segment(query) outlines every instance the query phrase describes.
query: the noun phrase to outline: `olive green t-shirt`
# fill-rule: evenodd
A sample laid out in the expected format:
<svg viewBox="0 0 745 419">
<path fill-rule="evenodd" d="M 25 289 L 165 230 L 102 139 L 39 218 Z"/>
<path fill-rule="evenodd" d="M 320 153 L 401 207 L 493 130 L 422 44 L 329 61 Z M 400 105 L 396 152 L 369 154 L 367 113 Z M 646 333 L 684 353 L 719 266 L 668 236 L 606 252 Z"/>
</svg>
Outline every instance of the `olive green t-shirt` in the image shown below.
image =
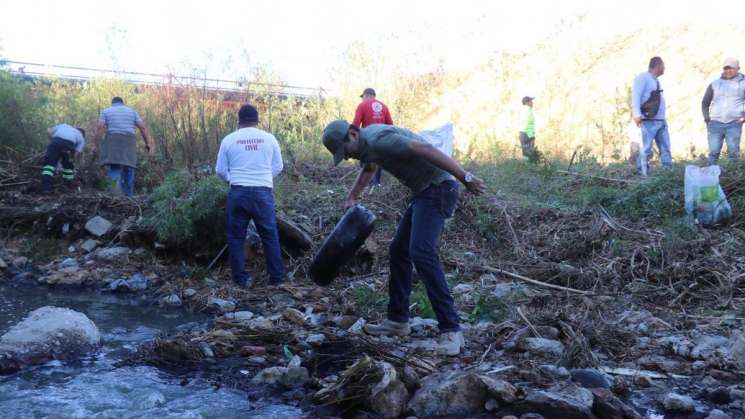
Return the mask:
<svg viewBox="0 0 745 419">
<path fill-rule="evenodd" d="M 452 175 L 433 165 L 424 159 L 413 155 L 407 146 L 410 141 L 418 141 L 426 143 L 426 141 L 418 135 L 408 130 L 394 126 L 381 124 L 374 124 L 360 130 L 360 160 L 361 164 L 372 163 L 377 164 L 392 174 L 415 193 L 421 192 L 431 185 L 440 183 L 444 181 L 454 179 Z"/>
</svg>

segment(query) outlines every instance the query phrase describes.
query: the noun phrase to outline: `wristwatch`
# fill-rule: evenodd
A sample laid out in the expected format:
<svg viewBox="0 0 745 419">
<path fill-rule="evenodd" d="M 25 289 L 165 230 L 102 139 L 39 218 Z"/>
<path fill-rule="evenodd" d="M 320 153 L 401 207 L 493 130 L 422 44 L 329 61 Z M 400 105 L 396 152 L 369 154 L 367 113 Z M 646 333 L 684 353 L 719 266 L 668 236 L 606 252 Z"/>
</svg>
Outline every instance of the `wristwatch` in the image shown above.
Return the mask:
<svg viewBox="0 0 745 419">
<path fill-rule="evenodd" d="M 464 177 L 464 183 L 471 183 L 473 180 L 474 176 L 469 172 L 465 172 Z"/>
</svg>

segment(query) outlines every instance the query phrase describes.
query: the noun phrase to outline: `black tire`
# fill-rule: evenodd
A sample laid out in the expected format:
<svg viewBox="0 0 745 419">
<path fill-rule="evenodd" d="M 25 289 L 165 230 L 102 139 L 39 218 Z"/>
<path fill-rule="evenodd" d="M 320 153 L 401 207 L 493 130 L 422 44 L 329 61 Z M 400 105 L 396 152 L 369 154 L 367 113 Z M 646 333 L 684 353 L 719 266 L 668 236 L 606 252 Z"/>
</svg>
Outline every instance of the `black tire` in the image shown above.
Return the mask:
<svg viewBox="0 0 745 419">
<path fill-rule="evenodd" d="M 350 261 L 371 233 L 374 227 L 375 215 L 362 205 L 356 205 L 348 210 L 337 224 L 331 233 L 325 240 L 311 263 L 309 270 L 309 276 L 317 285 L 327 286 L 334 280 L 343 266 Z"/>
</svg>

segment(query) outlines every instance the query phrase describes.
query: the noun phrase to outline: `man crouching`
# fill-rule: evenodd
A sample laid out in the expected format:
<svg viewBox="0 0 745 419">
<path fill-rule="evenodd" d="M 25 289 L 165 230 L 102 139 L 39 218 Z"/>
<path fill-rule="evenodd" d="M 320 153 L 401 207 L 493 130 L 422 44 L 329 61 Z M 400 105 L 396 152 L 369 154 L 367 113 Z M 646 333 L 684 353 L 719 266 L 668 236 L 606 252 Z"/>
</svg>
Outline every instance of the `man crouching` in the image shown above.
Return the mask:
<svg viewBox="0 0 745 419">
<path fill-rule="evenodd" d="M 353 158 L 361 161 L 362 168 L 345 203 L 346 208 L 353 206 L 379 166 L 393 175 L 413 192 L 412 198 L 390 246 L 389 302 L 387 320 L 378 325 L 367 325 L 364 330 L 371 335 L 389 335 L 404 336 L 410 334 L 409 317 L 409 301 L 412 288 L 412 274 L 415 267 L 424 284 L 438 321 L 440 334 L 438 351 L 447 355 L 458 355 L 464 342 L 453 300 L 438 255 L 438 242 L 446 219 L 452 217 L 458 201 L 458 184 L 455 179 L 461 181 L 469 191 L 477 195 L 484 193 L 487 187 L 481 179 L 464 170 L 458 163 L 433 147 L 416 134 L 403 128 L 387 125 L 374 125 L 361 129 L 343 120 L 336 120 L 327 125 L 323 133 L 323 145 L 332 153 L 335 166 L 343 159 Z"/>
</svg>

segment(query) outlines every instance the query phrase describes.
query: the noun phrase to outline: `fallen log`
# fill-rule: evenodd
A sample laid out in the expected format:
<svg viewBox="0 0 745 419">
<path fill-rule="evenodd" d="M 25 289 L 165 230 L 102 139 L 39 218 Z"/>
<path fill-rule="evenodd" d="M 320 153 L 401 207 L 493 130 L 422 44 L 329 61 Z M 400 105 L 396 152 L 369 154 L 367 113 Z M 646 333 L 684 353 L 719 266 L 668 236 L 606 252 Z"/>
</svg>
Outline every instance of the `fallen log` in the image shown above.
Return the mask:
<svg viewBox="0 0 745 419">
<path fill-rule="evenodd" d="M 308 233 L 288 218 L 280 213 L 276 217 L 280 241 L 283 246 L 296 250 L 301 250 L 306 251 L 310 249 L 312 244 L 312 239 Z"/>
</svg>

